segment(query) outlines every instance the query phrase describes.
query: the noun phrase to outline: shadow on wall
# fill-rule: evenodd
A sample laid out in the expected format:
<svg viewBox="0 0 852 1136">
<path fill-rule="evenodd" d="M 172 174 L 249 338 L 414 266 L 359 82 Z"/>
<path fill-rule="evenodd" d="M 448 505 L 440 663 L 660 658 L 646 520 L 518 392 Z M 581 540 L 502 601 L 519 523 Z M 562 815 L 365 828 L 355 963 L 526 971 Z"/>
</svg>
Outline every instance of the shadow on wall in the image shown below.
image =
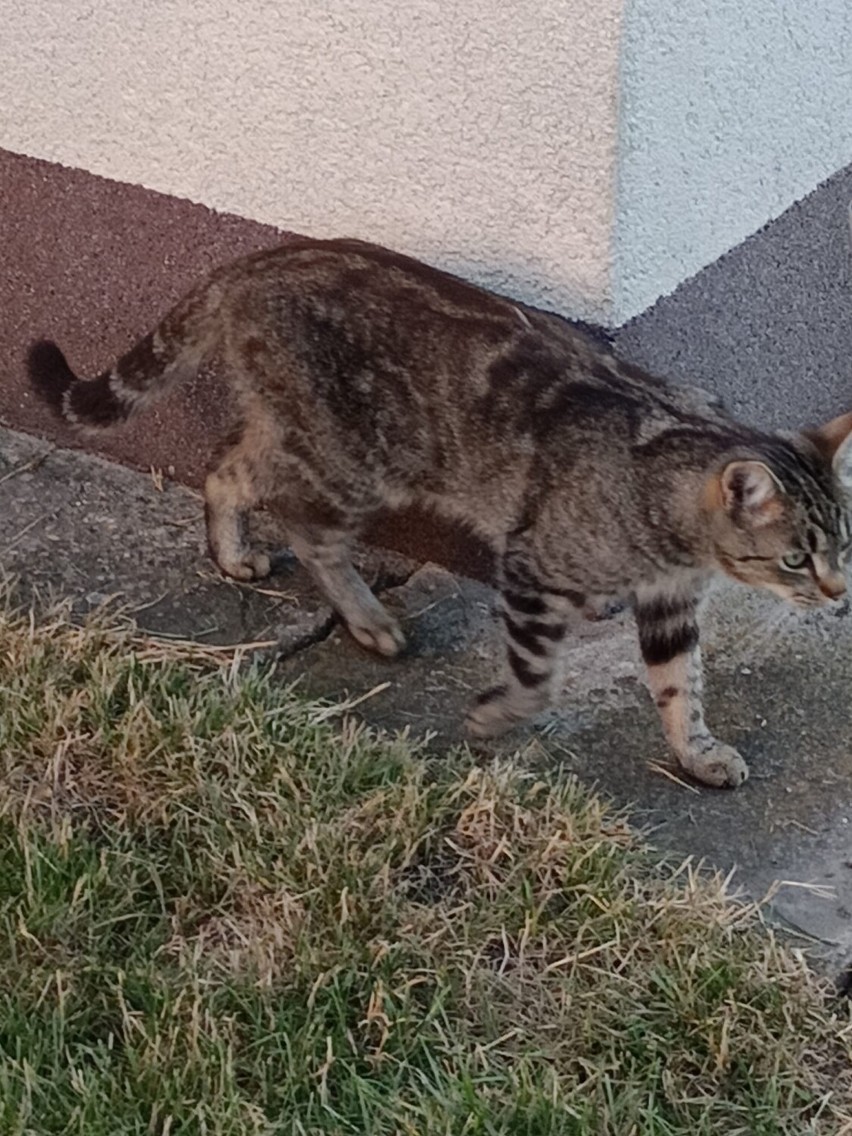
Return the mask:
<svg viewBox="0 0 852 1136">
<path fill-rule="evenodd" d="M 719 394 L 733 413 L 747 421 L 771 429 L 787 429 L 820 422 L 852 408 L 852 246 L 848 213 L 852 198 L 852 168 L 844 168 L 776 219 L 614 333 L 617 352 L 643 367 L 678 381 L 690 381 Z"/>
</svg>

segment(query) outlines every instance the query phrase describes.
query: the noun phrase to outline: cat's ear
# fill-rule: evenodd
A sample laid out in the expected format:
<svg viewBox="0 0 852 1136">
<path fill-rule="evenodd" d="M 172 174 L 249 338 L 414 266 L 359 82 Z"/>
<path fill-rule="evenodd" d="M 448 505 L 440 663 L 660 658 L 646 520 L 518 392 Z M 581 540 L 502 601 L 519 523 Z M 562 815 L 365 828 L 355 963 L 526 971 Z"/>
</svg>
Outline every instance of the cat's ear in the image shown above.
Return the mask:
<svg viewBox="0 0 852 1136">
<path fill-rule="evenodd" d="M 845 488 L 852 490 L 852 411 L 834 419 L 818 428 L 804 431 L 804 435 L 815 445 L 820 452 L 831 464 L 837 478 Z"/>
<path fill-rule="evenodd" d="M 852 432 L 850 432 L 835 453 L 833 460 L 833 468 L 836 478 L 846 491 L 852 492 Z"/>
<path fill-rule="evenodd" d="M 755 460 L 738 460 L 727 463 L 719 476 L 718 487 L 721 507 L 733 518 L 755 527 L 761 527 L 779 519 L 784 510 L 784 491 L 780 483 L 769 467 L 765 463 Z"/>
</svg>

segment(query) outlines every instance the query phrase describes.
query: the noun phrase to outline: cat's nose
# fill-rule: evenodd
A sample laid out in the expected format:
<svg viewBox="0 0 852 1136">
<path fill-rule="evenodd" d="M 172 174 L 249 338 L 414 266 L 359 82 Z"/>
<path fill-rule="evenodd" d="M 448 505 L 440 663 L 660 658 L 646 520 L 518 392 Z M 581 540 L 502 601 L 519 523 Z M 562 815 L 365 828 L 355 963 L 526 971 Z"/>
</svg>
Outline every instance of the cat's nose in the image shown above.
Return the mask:
<svg viewBox="0 0 852 1136">
<path fill-rule="evenodd" d="M 838 600 L 844 597 L 847 591 L 847 584 L 843 575 L 839 573 L 834 573 L 819 580 L 819 587 L 822 594 L 831 600 Z"/>
</svg>

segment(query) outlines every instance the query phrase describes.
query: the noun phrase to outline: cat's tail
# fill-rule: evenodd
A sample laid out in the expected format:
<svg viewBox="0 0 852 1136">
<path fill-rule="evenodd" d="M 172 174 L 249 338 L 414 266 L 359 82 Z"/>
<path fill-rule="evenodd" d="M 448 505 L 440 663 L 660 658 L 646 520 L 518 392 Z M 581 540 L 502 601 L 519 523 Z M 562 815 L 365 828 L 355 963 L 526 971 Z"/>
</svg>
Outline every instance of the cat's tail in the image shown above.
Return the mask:
<svg viewBox="0 0 852 1136">
<path fill-rule="evenodd" d="M 61 349 L 52 341 L 40 340 L 30 347 L 26 363 L 30 383 L 40 398 L 64 419 L 81 427 L 106 428 L 123 421 L 178 383 L 194 376 L 213 344 L 215 321 L 211 319 L 214 297 L 208 287 L 203 286 L 188 295 L 150 332 L 141 339 L 108 370 L 92 380 L 78 378 L 71 369 Z"/>
</svg>

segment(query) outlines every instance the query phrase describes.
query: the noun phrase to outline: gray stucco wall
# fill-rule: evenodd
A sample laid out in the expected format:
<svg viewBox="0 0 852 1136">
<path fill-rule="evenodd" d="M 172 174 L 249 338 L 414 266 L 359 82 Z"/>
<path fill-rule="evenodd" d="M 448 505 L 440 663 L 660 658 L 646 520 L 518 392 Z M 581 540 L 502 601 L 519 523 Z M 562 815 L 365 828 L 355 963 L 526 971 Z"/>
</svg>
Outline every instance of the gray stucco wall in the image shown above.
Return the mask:
<svg viewBox="0 0 852 1136">
<path fill-rule="evenodd" d="M 616 323 L 632 316 L 735 245 L 852 160 L 852 3 L 840 0 L 626 0 L 622 26 L 617 203 L 615 220 L 613 302 Z"/>
<path fill-rule="evenodd" d="M 616 346 L 621 354 L 659 374 L 694 383 L 721 394 L 731 410 L 756 425 L 784 430 L 817 423 L 852 409 L 852 258 L 848 208 L 852 195 L 852 165 L 836 175 L 754 235 L 693 277 L 616 333 Z"/>
<path fill-rule="evenodd" d="M 322 235 L 348 234 L 389 244 L 489 286 L 572 315 L 617 325 L 653 303 L 852 160 L 852 1 L 844 0 L 544 0 L 512 4 L 489 0 L 449 6 L 438 0 L 287 0 L 183 0 L 135 5 L 125 0 L 7 0 L 0 39 L 0 148 L 142 186 L 285 229 Z"/>
</svg>

